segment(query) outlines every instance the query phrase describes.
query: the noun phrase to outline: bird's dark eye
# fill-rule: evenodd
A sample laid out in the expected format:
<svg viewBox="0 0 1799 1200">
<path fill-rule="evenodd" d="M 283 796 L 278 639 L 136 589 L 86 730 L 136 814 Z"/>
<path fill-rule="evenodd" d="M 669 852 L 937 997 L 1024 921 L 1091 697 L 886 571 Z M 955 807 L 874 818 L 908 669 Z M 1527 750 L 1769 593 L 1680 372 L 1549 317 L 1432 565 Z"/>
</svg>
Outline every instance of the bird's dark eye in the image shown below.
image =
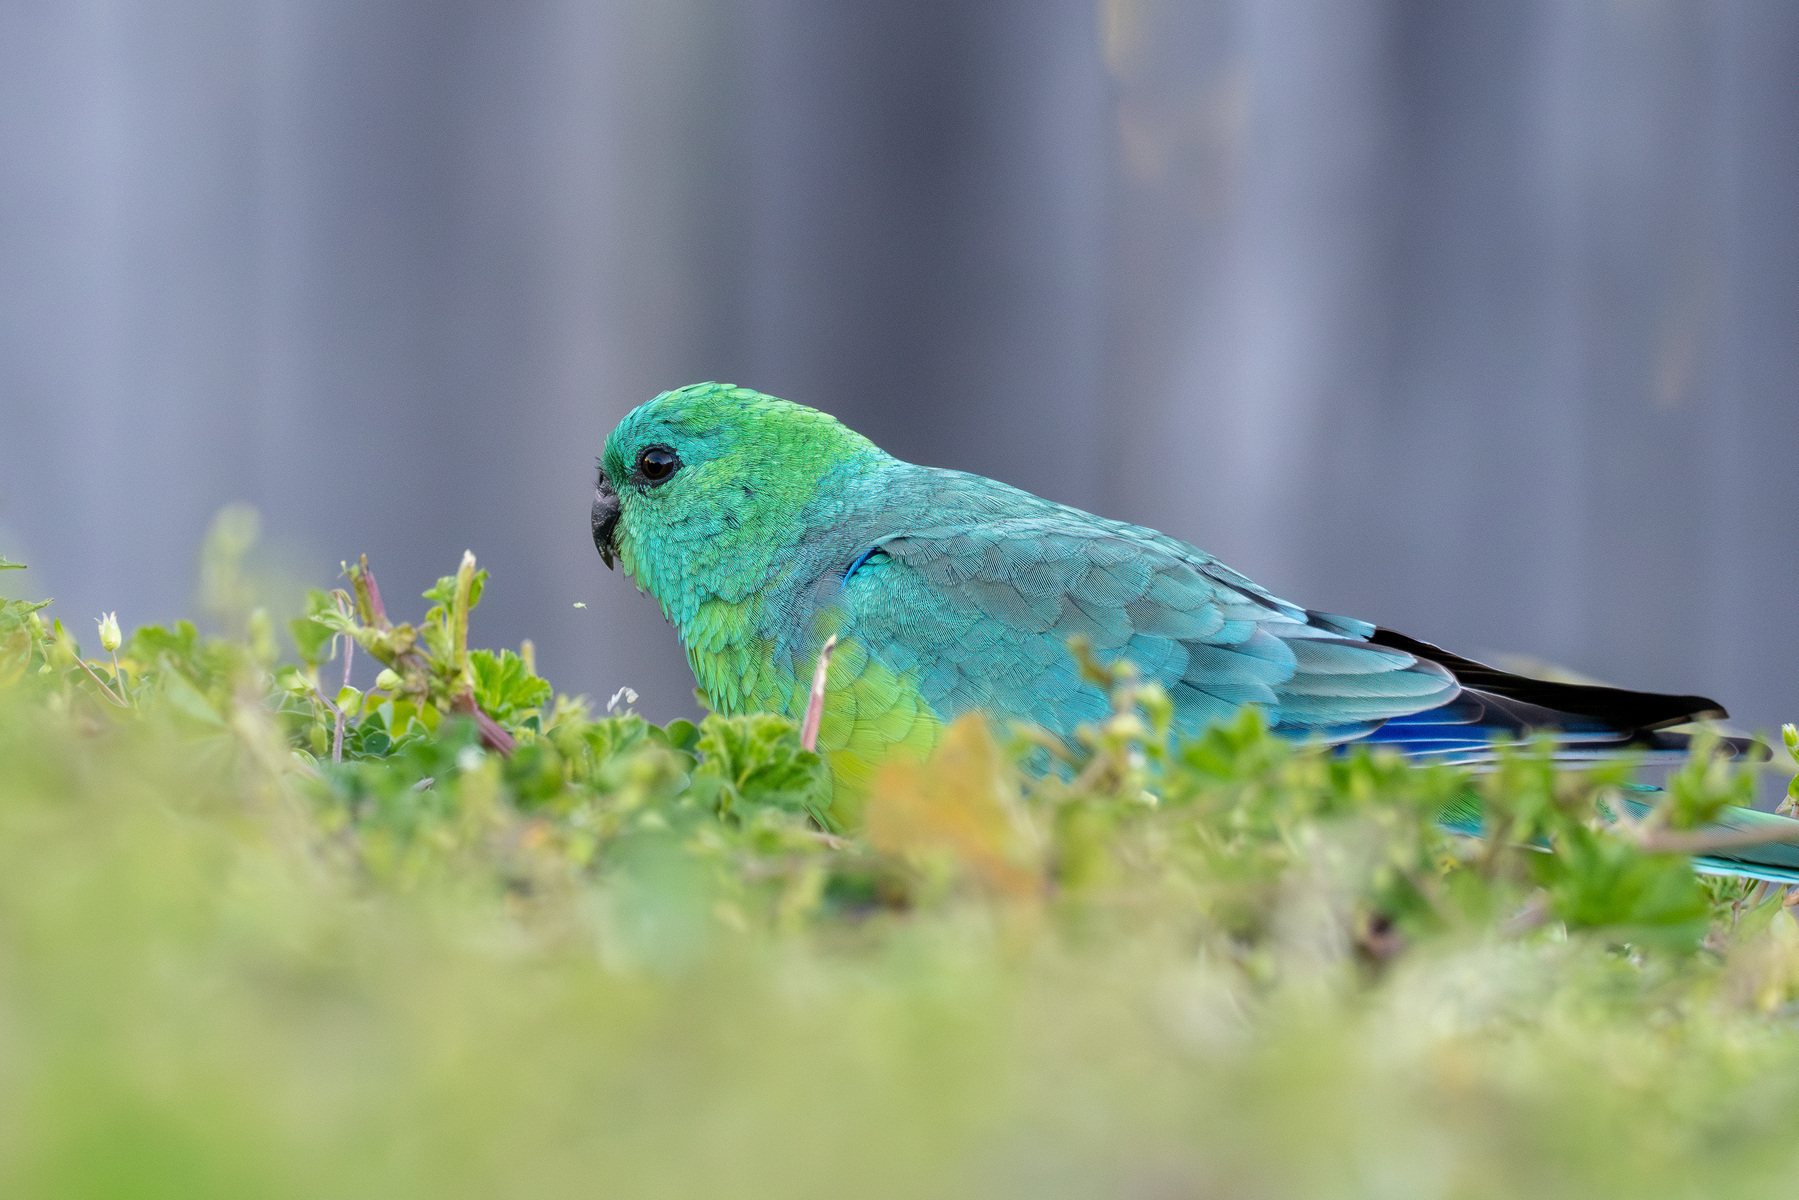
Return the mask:
<svg viewBox="0 0 1799 1200">
<path fill-rule="evenodd" d="M 652 484 L 663 482 L 672 476 L 682 465 L 678 456 L 672 448 L 658 445 L 645 448 L 638 456 L 637 470 L 645 480 Z"/>
</svg>

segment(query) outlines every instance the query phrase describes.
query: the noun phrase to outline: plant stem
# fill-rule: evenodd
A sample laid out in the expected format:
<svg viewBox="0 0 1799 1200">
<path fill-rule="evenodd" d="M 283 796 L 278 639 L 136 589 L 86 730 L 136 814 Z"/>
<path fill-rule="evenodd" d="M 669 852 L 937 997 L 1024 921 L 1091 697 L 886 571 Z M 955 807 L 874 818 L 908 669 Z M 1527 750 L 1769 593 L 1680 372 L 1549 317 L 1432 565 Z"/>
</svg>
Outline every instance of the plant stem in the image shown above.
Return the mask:
<svg viewBox="0 0 1799 1200">
<path fill-rule="evenodd" d="M 473 681 L 468 677 L 467 656 L 467 640 L 471 595 L 476 566 L 476 561 L 472 551 L 465 551 L 456 576 L 456 585 L 451 609 L 453 660 L 453 666 L 471 686 Z"/>
<path fill-rule="evenodd" d="M 117 656 L 116 650 L 110 652 L 114 671 L 114 681 L 120 696 L 129 707 L 129 694 L 124 690 L 122 673 Z"/>
<path fill-rule="evenodd" d="M 360 556 L 358 568 L 353 577 L 353 585 L 356 589 L 360 606 L 366 609 L 364 616 L 365 623 L 380 629 L 388 629 L 389 623 L 376 580 L 368 565 L 367 554 Z"/>
<path fill-rule="evenodd" d="M 481 708 L 474 698 L 472 692 L 465 691 L 454 698 L 450 705 L 450 710 L 471 716 L 475 721 L 480 738 L 484 745 L 503 756 L 510 757 L 516 749 L 516 741 L 509 732 Z"/>
<path fill-rule="evenodd" d="M 836 635 L 831 634 L 821 648 L 817 658 L 808 701 L 800 731 L 801 746 L 807 751 L 815 752 L 819 729 L 821 723 L 829 661 L 837 640 Z"/>
<path fill-rule="evenodd" d="M 76 662 L 95 682 L 109 701 L 120 708 L 130 708 L 129 702 L 114 693 L 112 689 L 85 661 L 78 658 Z"/>
<path fill-rule="evenodd" d="M 1651 853 L 1703 854 L 1713 851 L 1728 850 L 1775 843 L 1799 844 L 1799 822 L 1794 822 L 1791 830 L 1767 830 L 1745 829 L 1716 832 L 1659 830 L 1642 833 L 1635 838 L 1642 849 Z"/>
</svg>

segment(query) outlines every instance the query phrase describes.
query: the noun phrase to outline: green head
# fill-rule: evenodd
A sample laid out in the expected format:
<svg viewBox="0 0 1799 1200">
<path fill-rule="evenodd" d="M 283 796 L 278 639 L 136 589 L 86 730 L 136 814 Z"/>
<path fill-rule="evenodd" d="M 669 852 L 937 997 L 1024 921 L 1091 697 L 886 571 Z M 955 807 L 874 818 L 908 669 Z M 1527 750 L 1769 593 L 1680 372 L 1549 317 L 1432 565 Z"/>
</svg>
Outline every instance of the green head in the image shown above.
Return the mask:
<svg viewBox="0 0 1799 1200">
<path fill-rule="evenodd" d="M 820 495 L 820 481 L 867 458 L 886 458 L 871 442 L 819 411 L 736 386 L 704 382 L 664 393 L 627 414 L 605 441 L 593 513 L 594 542 L 610 567 L 614 559 L 660 602 L 668 616 L 685 629 L 699 605 L 710 599 L 738 602 L 763 590 L 783 550 L 797 541 Z"/>
</svg>

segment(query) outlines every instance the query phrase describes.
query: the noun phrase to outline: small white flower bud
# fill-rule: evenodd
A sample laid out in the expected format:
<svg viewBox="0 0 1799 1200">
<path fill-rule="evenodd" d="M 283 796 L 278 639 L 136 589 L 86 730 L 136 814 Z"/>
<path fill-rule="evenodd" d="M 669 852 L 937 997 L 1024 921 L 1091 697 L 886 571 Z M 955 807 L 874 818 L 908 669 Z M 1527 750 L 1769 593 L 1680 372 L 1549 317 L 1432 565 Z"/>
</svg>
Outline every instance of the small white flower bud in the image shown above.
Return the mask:
<svg viewBox="0 0 1799 1200">
<path fill-rule="evenodd" d="M 99 630 L 99 635 L 102 646 L 109 653 L 117 650 L 123 642 L 115 611 L 96 619 Z"/>
</svg>

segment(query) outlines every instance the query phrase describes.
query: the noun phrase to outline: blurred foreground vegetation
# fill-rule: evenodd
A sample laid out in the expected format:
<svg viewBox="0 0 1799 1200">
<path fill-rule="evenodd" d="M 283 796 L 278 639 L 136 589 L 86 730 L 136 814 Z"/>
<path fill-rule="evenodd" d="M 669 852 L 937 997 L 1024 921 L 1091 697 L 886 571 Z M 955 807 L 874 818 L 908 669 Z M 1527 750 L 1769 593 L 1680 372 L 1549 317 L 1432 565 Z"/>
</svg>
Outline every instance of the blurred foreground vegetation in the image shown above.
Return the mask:
<svg viewBox="0 0 1799 1200">
<path fill-rule="evenodd" d="M 1743 881 L 1706 879 L 1605 819 L 1620 773 L 1561 774 L 1527 748 L 1487 775 L 1293 749 L 1246 717 L 1195 741 L 1169 744 L 1164 701 L 1121 672 L 1089 664 L 1115 691 L 1113 719 L 1066 746 L 1036 731 L 958 722 L 933 761 L 883 774 L 857 828 L 841 828 L 820 764 L 785 719 L 761 716 L 659 726 L 552 692 L 529 653 L 470 651 L 468 621 L 485 581 L 471 559 L 427 594 L 428 614 L 391 619 L 364 563 L 283 631 L 239 594 L 231 559 L 249 533 L 228 519 L 217 531 L 206 584 L 223 636 L 153 627 L 87 641 L 18 600 L 0 610 L 0 1194 L 21 1197 L 891 1196 L 1170 1197 L 1789 1196 L 1799 1169 L 1799 927 L 1777 893 Z M 1679 830 L 1747 797 L 1748 778 L 1697 754 L 1650 819 Z M 1436 818 L 1477 796 L 1491 838 L 1452 836 Z M 340 686 L 346 651 L 378 659 L 381 683 L 367 694 Z"/>
</svg>

